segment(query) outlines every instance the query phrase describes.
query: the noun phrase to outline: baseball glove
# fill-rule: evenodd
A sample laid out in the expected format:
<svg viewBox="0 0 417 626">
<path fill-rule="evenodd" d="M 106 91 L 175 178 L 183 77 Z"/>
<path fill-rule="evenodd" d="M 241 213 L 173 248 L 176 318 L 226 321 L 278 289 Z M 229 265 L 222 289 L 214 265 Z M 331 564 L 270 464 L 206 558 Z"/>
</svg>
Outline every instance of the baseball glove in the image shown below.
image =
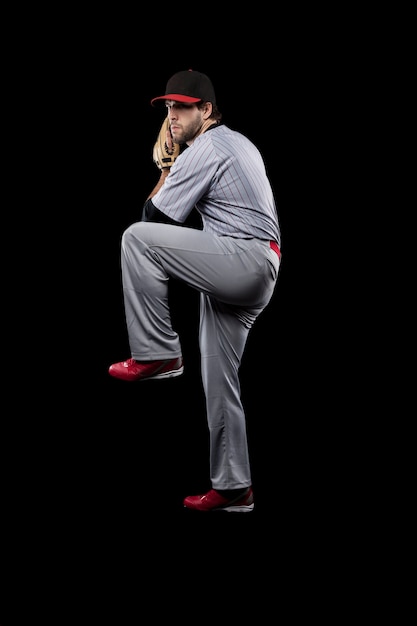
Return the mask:
<svg viewBox="0 0 417 626">
<path fill-rule="evenodd" d="M 170 130 L 168 117 L 166 117 L 162 125 L 153 149 L 153 160 L 159 169 L 170 168 L 180 153 L 180 148 L 179 144 L 174 144 L 172 138 Z"/>
</svg>

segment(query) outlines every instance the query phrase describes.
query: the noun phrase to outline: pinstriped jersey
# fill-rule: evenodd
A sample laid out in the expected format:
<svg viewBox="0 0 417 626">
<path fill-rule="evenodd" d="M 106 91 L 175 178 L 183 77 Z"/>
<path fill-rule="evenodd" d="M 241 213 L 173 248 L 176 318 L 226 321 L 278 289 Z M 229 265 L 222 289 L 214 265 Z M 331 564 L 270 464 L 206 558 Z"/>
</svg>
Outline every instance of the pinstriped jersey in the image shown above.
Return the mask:
<svg viewBox="0 0 417 626">
<path fill-rule="evenodd" d="M 183 223 L 195 206 L 201 216 L 203 230 L 221 236 L 228 236 L 240 238 L 256 238 L 275 241 L 280 245 L 280 227 L 273 193 L 260 152 L 248 138 L 222 124 L 213 128 L 198 136 L 191 145 L 178 156 L 161 188 L 152 198 L 153 205 L 173 220 Z"/>
</svg>

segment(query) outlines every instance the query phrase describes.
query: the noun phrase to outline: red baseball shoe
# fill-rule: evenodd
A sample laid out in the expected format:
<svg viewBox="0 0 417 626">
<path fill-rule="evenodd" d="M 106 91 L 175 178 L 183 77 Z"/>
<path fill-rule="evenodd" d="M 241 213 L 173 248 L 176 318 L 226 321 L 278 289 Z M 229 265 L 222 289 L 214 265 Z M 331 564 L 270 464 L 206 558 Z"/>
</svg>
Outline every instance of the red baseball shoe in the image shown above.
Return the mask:
<svg viewBox="0 0 417 626">
<path fill-rule="evenodd" d="M 182 356 L 169 360 L 165 360 L 142 363 L 138 362 L 132 358 L 125 361 L 114 364 L 109 367 L 109 374 L 116 378 L 127 381 L 136 381 L 148 379 L 161 379 L 175 377 L 181 375 L 184 370 Z"/>
<path fill-rule="evenodd" d="M 253 491 L 250 486 L 244 493 L 233 499 L 227 499 L 214 490 L 211 490 L 207 493 L 203 495 L 191 496 L 186 497 L 183 502 L 184 506 L 189 509 L 201 511 L 216 511 L 239 512 L 251 512 L 254 508 L 254 502 Z"/>
</svg>

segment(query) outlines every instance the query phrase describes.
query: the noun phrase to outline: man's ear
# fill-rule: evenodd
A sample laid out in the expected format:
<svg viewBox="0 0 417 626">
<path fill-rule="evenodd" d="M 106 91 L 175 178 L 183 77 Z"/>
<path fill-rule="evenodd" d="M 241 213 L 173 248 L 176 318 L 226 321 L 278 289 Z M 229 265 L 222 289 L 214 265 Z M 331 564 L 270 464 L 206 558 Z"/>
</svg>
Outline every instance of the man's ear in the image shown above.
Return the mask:
<svg viewBox="0 0 417 626">
<path fill-rule="evenodd" d="M 211 115 L 213 110 L 213 106 L 211 102 L 206 102 L 205 104 L 204 115 L 204 119 L 208 119 Z"/>
</svg>

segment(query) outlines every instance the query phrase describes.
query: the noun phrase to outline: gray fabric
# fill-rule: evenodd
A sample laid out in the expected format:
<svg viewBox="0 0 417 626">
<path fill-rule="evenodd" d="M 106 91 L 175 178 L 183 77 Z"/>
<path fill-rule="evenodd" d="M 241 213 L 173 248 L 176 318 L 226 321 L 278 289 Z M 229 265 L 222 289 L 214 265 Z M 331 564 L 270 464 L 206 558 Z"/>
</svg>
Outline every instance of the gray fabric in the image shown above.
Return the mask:
<svg viewBox="0 0 417 626">
<path fill-rule="evenodd" d="M 280 262 L 277 254 L 271 249 L 267 240 L 224 237 L 195 229 L 158 223 L 140 222 L 131 225 L 123 234 L 121 260 L 125 310 L 131 356 L 138 361 L 170 359 L 181 355 L 181 339 L 172 327 L 168 299 L 168 283 L 170 277 L 180 280 L 200 292 L 200 321 L 199 334 L 202 381 L 206 398 L 207 418 L 210 436 L 210 469 L 212 488 L 217 489 L 233 489 L 252 485 L 247 441 L 246 420 L 240 396 L 239 367 L 250 328 L 271 299 L 278 275 Z"/>
<path fill-rule="evenodd" d="M 161 188 L 152 198 L 153 205 L 174 221 L 183 223 L 194 208 L 198 210 L 202 218 L 204 231 L 223 236 L 274 240 L 280 245 L 280 232 L 272 189 L 266 174 L 265 166 L 260 152 L 248 138 L 224 125 L 220 125 L 198 136 L 188 148 L 177 158 Z"/>
</svg>

